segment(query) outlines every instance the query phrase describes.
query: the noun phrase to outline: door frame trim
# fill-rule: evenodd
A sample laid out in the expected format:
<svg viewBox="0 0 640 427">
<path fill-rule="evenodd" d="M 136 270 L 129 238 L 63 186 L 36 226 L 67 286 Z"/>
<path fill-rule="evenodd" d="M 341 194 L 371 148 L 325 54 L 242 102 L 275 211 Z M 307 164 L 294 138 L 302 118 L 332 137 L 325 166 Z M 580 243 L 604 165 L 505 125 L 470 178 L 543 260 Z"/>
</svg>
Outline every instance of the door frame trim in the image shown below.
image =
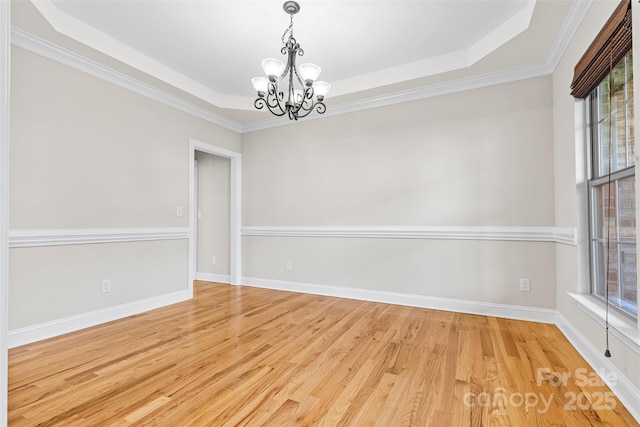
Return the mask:
<svg viewBox="0 0 640 427">
<path fill-rule="evenodd" d="M 188 228 L 189 232 L 188 267 L 188 288 L 190 295 L 193 295 L 193 282 L 196 277 L 197 264 L 196 229 L 197 213 L 195 208 L 196 204 L 195 184 L 196 180 L 195 153 L 198 151 L 230 159 L 230 204 L 229 208 L 230 220 L 230 245 L 229 249 L 230 267 L 230 285 L 241 285 L 242 269 L 241 260 L 242 256 L 241 239 L 241 153 L 210 144 L 194 139 L 189 139 L 189 223 Z"/>
<path fill-rule="evenodd" d="M 7 425 L 8 359 L 8 344 L 9 276 L 8 272 L 9 266 L 9 241 L 8 237 L 9 223 L 9 169 L 10 163 L 9 156 L 10 134 L 9 130 L 10 120 L 10 96 L 11 30 L 11 2 L 0 1 L 0 425 Z"/>
</svg>

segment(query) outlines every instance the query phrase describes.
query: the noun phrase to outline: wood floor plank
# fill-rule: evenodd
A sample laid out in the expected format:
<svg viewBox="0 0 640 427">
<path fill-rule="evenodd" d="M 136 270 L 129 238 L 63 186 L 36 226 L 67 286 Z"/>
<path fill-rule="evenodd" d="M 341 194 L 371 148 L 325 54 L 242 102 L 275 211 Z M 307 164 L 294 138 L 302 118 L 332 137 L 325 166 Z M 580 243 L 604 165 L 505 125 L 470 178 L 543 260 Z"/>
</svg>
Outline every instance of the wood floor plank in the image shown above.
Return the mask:
<svg viewBox="0 0 640 427">
<path fill-rule="evenodd" d="M 114 322 L 9 350 L 9 426 L 36 426 L 327 426 L 639 426 L 603 383 L 579 384 L 575 373 L 595 374 L 555 326 L 497 318 L 205 282 L 196 282 L 194 299 Z M 556 378 L 572 373 L 571 380 L 559 384 Z M 538 374 L 539 368 L 549 372 L 541 381 Z"/>
</svg>

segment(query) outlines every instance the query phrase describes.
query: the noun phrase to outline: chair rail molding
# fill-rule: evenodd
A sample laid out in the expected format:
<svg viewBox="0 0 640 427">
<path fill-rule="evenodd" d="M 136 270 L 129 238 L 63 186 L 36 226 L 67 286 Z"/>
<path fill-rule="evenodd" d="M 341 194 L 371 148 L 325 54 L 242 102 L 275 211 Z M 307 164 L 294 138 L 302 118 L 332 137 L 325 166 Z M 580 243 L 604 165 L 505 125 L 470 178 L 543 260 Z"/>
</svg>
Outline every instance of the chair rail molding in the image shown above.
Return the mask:
<svg viewBox="0 0 640 427">
<path fill-rule="evenodd" d="M 188 227 L 178 227 L 174 228 L 112 228 L 78 229 L 43 229 L 9 230 L 9 248 L 15 248 L 71 245 L 84 244 L 95 244 L 129 242 L 186 239 L 188 238 Z"/>
<path fill-rule="evenodd" d="M 558 243 L 577 246 L 576 229 L 568 227 L 520 226 L 244 226 L 241 231 L 243 236 L 299 237 L 377 238 L 406 239 L 472 240 L 518 241 L 547 242 Z"/>
</svg>

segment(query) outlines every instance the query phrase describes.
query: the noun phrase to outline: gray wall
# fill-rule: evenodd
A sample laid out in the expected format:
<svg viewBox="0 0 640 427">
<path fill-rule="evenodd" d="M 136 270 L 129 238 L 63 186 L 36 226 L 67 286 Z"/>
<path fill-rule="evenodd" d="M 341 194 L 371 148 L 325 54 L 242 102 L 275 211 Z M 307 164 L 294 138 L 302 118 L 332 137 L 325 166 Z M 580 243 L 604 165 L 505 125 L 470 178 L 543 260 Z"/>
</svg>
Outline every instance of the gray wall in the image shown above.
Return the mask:
<svg viewBox="0 0 640 427">
<path fill-rule="evenodd" d="M 545 77 L 322 119 L 243 135 L 243 226 L 550 226 L 554 225 L 552 113 L 551 77 Z M 312 284 L 376 290 L 555 309 L 555 243 L 532 242 L 409 240 L 244 236 L 243 241 L 243 275 L 247 277 Z M 519 278 L 531 278 L 532 293 L 519 292 Z M 293 271 L 285 271 L 285 261 L 293 261 Z"/>
<path fill-rule="evenodd" d="M 67 229 L 99 230 L 107 233 L 133 229 L 152 229 L 161 232 L 177 228 L 185 230 L 188 224 L 189 139 L 193 138 L 232 150 L 240 151 L 240 136 L 236 133 L 14 46 L 12 58 L 11 149 L 11 230 L 44 230 L 54 234 Z M 184 290 L 188 287 L 188 247 L 186 238 L 176 240 L 17 248 L 10 250 L 9 330 L 32 326 Z M 112 291 L 106 295 L 101 293 L 101 279 L 112 280 Z M 176 216 L 176 206 L 183 206 L 183 217 Z"/>
<path fill-rule="evenodd" d="M 597 1 L 593 4 L 553 74 L 554 114 L 554 170 L 555 180 L 554 189 L 556 205 L 555 220 L 557 225 L 577 227 L 579 247 L 559 246 L 556 257 L 556 289 L 557 309 L 600 353 L 605 350 L 605 328 L 577 306 L 576 302 L 568 293 L 589 293 L 588 250 L 587 244 L 588 238 L 585 198 L 586 184 L 583 130 L 578 119 L 579 115 L 575 100 L 569 93 L 575 65 L 618 4 L 618 1 Z M 610 335 L 612 356 L 610 362 L 640 390 L 640 354 L 627 346 L 613 334 Z M 634 43 L 634 69 L 640 69 L 638 43 Z M 632 2 L 634 23 L 640 22 L 637 2 Z M 634 40 L 640 40 L 640 26 L 634 25 Z M 640 94 L 636 88 L 635 99 L 640 99 Z M 639 137 L 636 124 L 636 142 Z"/>
<path fill-rule="evenodd" d="M 212 274 L 217 275 L 228 276 L 230 272 L 229 248 L 230 244 L 230 160 L 225 158 L 201 152 L 196 152 L 196 157 L 198 168 L 197 208 L 198 212 L 197 229 L 197 272 L 204 277 Z M 216 257 L 216 263 L 212 264 L 212 257 Z M 223 280 L 223 277 L 219 276 L 215 280 Z"/>
<path fill-rule="evenodd" d="M 187 227 L 189 137 L 240 152 L 243 156 L 243 226 L 402 226 L 577 227 L 580 242 L 584 241 L 581 200 L 580 143 L 577 138 L 575 101 L 568 93 L 574 66 L 619 1 L 595 1 L 552 75 L 245 134 L 238 134 L 13 46 L 11 93 L 11 229 L 25 230 L 104 229 L 152 228 L 161 230 Z M 246 278 L 379 291 L 556 309 L 597 349 L 604 341 L 603 327 L 578 308 L 566 292 L 584 292 L 589 288 L 580 259 L 585 247 L 551 243 L 422 239 L 325 238 L 249 236 L 243 237 L 243 274 Z M 187 286 L 187 240 L 174 240 L 10 249 L 9 329 L 24 328 L 184 290 Z M 640 355 L 612 335 L 612 362 L 635 386 L 640 388 Z M 200 247 L 199 271 L 227 275 L 228 243 L 216 240 L 220 247 Z M 533 281 L 531 293 L 518 292 L 518 279 L 525 276 Z M 114 282 L 111 294 L 100 294 L 100 280 L 108 277 Z M 206 173 L 224 175 L 222 164 Z M 212 254 L 217 256 L 217 268 L 206 264 Z M 184 207 L 184 216 L 176 217 L 176 205 Z M 285 271 L 285 261 L 293 261 L 293 271 Z M 634 1 L 634 18 L 638 18 L 638 4 Z M 218 223 L 218 234 L 227 234 Z"/>
</svg>

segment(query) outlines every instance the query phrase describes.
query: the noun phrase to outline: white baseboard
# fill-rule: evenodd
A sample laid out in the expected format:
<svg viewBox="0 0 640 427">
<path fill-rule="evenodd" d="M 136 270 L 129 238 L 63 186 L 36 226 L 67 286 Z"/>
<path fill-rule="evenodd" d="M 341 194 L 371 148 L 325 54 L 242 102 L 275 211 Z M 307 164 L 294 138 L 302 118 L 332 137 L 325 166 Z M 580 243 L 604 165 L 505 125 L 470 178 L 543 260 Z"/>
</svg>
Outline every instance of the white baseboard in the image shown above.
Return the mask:
<svg viewBox="0 0 640 427">
<path fill-rule="evenodd" d="M 590 341 L 585 338 L 580 331 L 573 326 L 562 314 L 557 313 L 557 318 L 556 325 L 574 347 L 594 370 L 599 373 L 605 372 L 605 375 L 599 375 L 602 379 L 636 420 L 640 423 L 640 391 L 613 365 L 609 359 L 605 357 L 602 351 L 593 346 Z"/>
<path fill-rule="evenodd" d="M 555 323 L 556 317 L 556 310 L 548 309 L 473 301 L 453 299 L 366 289 L 350 288 L 275 280 L 247 277 L 243 277 L 242 283 L 248 286 L 328 296 L 417 307 L 456 312 L 546 323 Z"/>
<path fill-rule="evenodd" d="M 187 290 L 167 294 L 89 312 L 31 326 L 8 331 L 8 347 L 11 348 L 53 337 L 122 318 L 190 299 L 193 295 Z"/>
<path fill-rule="evenodd" d="M 198 272 L 195 276 L 195 280 L 199 280 L 213 282 L 224 283 L 228 284 L 232 282 L 230 282 L 230 275 L 226 274 L 208 273 L 204 273 Z"/>
</svg>

